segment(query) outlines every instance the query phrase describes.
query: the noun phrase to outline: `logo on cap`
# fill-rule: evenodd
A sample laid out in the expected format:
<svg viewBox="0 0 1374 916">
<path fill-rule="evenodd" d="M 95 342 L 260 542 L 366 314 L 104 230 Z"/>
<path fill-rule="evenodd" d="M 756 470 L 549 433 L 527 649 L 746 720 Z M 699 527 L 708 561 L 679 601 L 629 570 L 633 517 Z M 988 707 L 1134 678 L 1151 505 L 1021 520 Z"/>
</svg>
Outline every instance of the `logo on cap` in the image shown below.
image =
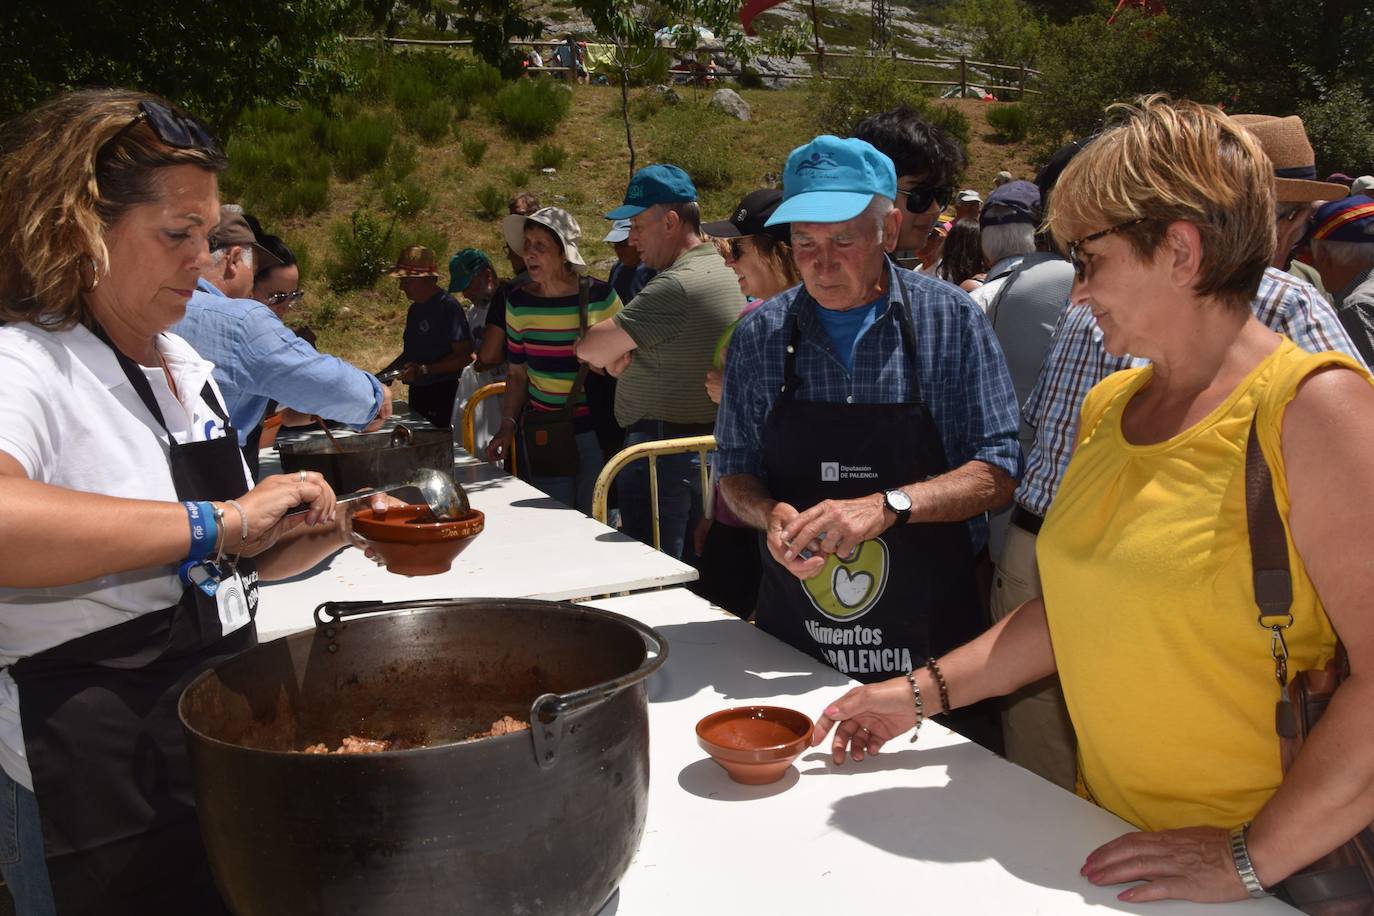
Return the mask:
<svg viewBox="0 0 1374 916">
<path fill-rule="evenodd" d="M 637 200 L 643 198 L 643 186 L 638 184 L 631 184 L 627 191 L 626 199 L 633 200 Z"/>
<path fill-rule="evenodd" d="M 748 214 L 747 208 L 740 208 L 735 217 L 735 223 L 743 222 L 747 218 Z"/>
<path fill-rule="evenodd" d="M 800 172 L 808 170 L 823 171 L 829 171 L 839 167 L 833 156 L 829 154 L 817 151 L 798 165 L 796 170 Z"/>
</svg>

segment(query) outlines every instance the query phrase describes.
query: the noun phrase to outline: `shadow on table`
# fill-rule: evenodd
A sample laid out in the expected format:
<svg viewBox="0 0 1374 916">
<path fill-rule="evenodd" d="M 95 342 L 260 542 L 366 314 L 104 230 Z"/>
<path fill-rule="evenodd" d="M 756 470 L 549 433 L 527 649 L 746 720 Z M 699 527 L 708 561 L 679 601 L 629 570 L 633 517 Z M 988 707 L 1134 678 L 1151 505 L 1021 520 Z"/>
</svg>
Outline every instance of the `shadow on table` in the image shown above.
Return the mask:
<svg viewBox="0 0 1374 916">
<path fill-rule="evenodd" d="M 848 680 L 843 674 L 802 656 L 790 647 L 733 617 L 654 627 L 669 643 L 669 657 L 664 666 L 648 683 L 649 702 L 670 702 L 693 696 L 705 688 L 712 688 L 727 700 L 773 700 L 782 696 L 797 696 L 828 687 L 835 688 L 837 697 L 847 688 Z"/>
<path fill-rule="evenodd" d="M 778 781 L 767 785 L 745 785 L 731 780 L 722 767 L 710 758 L 704 758 L 687 765 L 678 773 L 678 784 L 684 791 L 701 798 L 724 802 L 751 801 L 775 796 L 787 791 L 799 782 L 800 777 L 796 767 L 790 767 Z"/>
<path fill-rule="evenodd" d="M 577 511 L 551 496 L 541 496 L 515 500 L 509 505 L 519 508 L 536 508 L 559 509 L 571 511 Z"/>
<path fill-rule="evenodd" d="M 829 825 L 886 852 L 923 862 L 958 863 L 992 860 L 1025 882 L 1078 894 L 1085 902 L 1121 912 L 1140 913 L 1140 909 L 1114 899 L 1124 886 L 1096 888 L 1077 872 L 1088 853 L 1117 833 L 1084 829 L 1084 818 L 1063 818 L 1064 797 L 1058 797 L 1035 775 L 1002 761 L 970 743 L 947 747 L 902 750 L 834 768 L 828 754 L 812 753 L 801 758 L 802 776 L 840 778 L 841 774 L 945 766 L 949 782 L 937 787 L 886 788 L 845 797 L 833 802 Z M 1107 818 L 1106 812 L 1094 811 L 1095 816 Z"/>
</svg>

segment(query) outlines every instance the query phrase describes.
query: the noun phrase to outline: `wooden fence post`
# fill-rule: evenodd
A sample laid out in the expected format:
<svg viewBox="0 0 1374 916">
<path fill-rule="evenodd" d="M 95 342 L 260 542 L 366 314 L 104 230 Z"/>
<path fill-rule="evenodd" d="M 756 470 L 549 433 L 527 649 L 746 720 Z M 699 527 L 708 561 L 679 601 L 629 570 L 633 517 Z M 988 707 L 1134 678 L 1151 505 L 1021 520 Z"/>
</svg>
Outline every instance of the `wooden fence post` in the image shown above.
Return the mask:
<svg viewBox="0 0 1374 916">
<path fill-rule="evenodd" d="M 959 98 L 962 99 L 966 97 L 967 91 L 967 61 L 965 56 L 960 55 L 960 87 Z"/>
<path fill-rule="evenodd" d="M 1024 63 L 1019 67 L 1019 79 L 1018 86 L 1019 90 L 1018 95 L 1018 101 L 1024 102 L 1026 79 L 1026 67 Z"/>
</svg>

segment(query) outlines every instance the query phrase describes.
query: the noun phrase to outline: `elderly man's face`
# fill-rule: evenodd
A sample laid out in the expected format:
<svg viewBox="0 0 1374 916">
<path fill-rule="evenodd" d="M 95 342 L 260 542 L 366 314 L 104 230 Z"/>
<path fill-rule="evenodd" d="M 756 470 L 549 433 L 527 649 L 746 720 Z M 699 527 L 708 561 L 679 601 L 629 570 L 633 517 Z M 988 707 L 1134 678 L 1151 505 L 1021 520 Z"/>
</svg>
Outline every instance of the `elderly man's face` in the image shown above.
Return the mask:
<svg viewBox="0 0 1374 916">
<path fill-rule="evenodd" d="M 883 273 L 886 269 L 885 253 L 894 246 L 903 218 L 895 209 L 885 217 L 881 237 L 871 216 L 865 213 L 842 223 L 793 223 L 792 228 L 792 243 L 794 259 L 808 293 L 824 308 L 843 310 L 863 305 L 876 297 Z"/>
<path fill-rule="evenodd" d="M 653 270 L 661 270 L 671 265 L 673 242 L 669 216 L 673 216 L 672 223 L 677 224 L 675 214 L 671 214 L 662 204 L 651 207 L 631 217 L 629 243 L 639 252 L 641 261 Z"/>
</svg>

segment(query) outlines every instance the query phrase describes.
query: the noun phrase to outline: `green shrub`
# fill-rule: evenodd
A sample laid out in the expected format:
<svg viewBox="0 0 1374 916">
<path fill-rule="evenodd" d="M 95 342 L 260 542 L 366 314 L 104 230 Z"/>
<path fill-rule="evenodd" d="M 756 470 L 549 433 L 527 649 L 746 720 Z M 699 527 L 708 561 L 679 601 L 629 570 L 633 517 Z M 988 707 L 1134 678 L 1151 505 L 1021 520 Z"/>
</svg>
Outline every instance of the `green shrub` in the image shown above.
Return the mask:
<svg viewBox="0 0 1374 916">
<path fill-rule="evenodd" d="M 744 124 L 707 105 L 684 103 L 664 110 L 657 120 L 661 133 L 653 145 L 656 161 L 677 165 L 689 174 L 698 190 L 711 191 L 729 189 L 740 176 L 736 145 L 741 142 Z"/>
<path fill-rule="evenodd" d="M 456 136 L 460 135 L 462 128 L 462 122 L 470 117 L 472 109 L 472 101 L 468 98 L 458 98 L 454 100 L 454 112 L 453 129 Z"/>
<path fill-rule="evenodd" d="M 402 118 L 405 127 L 416 134 L 424 141 L 432 144 L 448 136 L 452 119 L 452 107 L 442 99 L 435 99 L 423 108 L 412 109 L 403 113 Z"/>
<path fill-rule="evenodd" d="M 670 104 L 665 94 L 653 89 L 645 89 L 631 98 L 629 104 L 629 111 L 631 118 L 637 121 L 648 121 Z M 614 109 L 612 113 L 617 119 L 621 117 L 619 109 Z"/>
<path fill-rule="evenodd" d="M 438 257 L 446 261 L 449 244 L 447 234 L 426 222 L 418 225 L 406 224 L 398 226 L 393 241 L 393 249 L 388 266 L 392 263 L 399 252 L 406 247 L 418 245 L 426 247 L 435 252 Z"/>
<path fill-rule="evenodd" d="M 462 138 L 460 145 L 464 160 L 470 167 L 476 167 L 481 164 L 488 146 L 487 142 L 475 137 Z"/>
<path fill-rule="evenodd" d="M 391 241 L 396 221 L 394 216 L 385 227 L 371 211 L 355 210 L 348 219 L 336 222 L 331 231 L 332 254 L 325 266 L 326 280 L 331 288 L 339 292 L 372 287 L 394 261 L 397 250 Z"/>
<path fill-rule="evenodd" d="M 394 124 L 389 116 L 363 113 L 350 120 L 337 120 L 330 123 L 325 139 L 325 146 L 333 154 L 335 167 L 341 177 L 347 180 L 353 180 L 378 168 L 385 162 L 391 145 L 394 131 Z"/>
<path fill-rule="evenodd" d="M 240 130 L 228 143 L 229 168 L 221 177 L 220 186 L 226 198 L 239 200 L 249 211 L 262 216 L 312 215 L 328 205 L 330 164 L 329 159 L 320 155 L 314 139 L 307 133 L 277 133 L 255 134 Z"/>
<path fill-rule="evenodd" d="M 478 215 L 483 219 L 490 221 L 495 220 L 505 214 L 508 202 L 506 193 L 494 185 L 489 184 L 484 186 L 476 192 L 475 201 Z"/>
<path fill-rule="evenodd" d="M 534 149 L 532 155 L 532 165 L 534 169 L 539 170 L 549 168 L 560 169 L 567 160 L 568 152 L 564 147 L 557 143 L 548 142 L 537 145 Z"/>
<path fill-rule="evenodd" d="M 417 148 L 412 144 L 402 140 L 397 140 L 392 146 L 384 167 L 379 174 L 379 184 L 390 184 L 402 181 L 412 175 L 418 166 Z"/>
<path fill-rule="evenodd" d="M 1027 135 L 1030 123 L 1030 110 L 1023 105 L 1016 103 L 990 105 L 986 110 L 986 120 L 996 131 L 999 138 L 1004 142 L 1021 142 Z"/>
<path fill-rule="evenodd" d="M 1298 111 L 1316 155 L 1318 175 L 1344 170 L 1351 174 L 1365 174 L 1374 163 L 1374 103 L 1352 83 L 1338 86 L 1323 94 L 1321 101 L 1302 106 Z"/>
<path fill-rule="evenodd" d="M 812 80 L 810 104 L 818 132 L 848 137 L 862 118 L 904 105 L 908 106 L 934 125 L 950 133 L 967 146 L 970 140 L 968 119 L 954 107 L 934 104 L 914 84 L 900 82 L 903 73 L 895 62 L 882 58 L 865 58 L 835 69 L 846 79 Z"/>
<path fill-rule="evenodd" d="M 528 171 L 520 167 L 514 167 L 509 169 L 505 173 L 508 185 L 517 189 L 522 187 L 528 183 L 530 176 Z"/>
<path fill-rule="evenodd" d="M 571 92 L 563 85 L 550 80 L 518 80 L 505 86 L 490 99 L 488 104 L 494 118 L 506 126 L 515 137 L 525 140 L 533 140 L 552 134 L 570 108 Z"/>
<path fill-rule="evenodd" d="M 382 200 L 387 210 L 395 215 L 402 217 L 411 217 L 425 208 L 430 202 L 432 195 L 429 189 L 413 179 L 408 179 L 386 186 L 382 190 Z"/>
</svg>

